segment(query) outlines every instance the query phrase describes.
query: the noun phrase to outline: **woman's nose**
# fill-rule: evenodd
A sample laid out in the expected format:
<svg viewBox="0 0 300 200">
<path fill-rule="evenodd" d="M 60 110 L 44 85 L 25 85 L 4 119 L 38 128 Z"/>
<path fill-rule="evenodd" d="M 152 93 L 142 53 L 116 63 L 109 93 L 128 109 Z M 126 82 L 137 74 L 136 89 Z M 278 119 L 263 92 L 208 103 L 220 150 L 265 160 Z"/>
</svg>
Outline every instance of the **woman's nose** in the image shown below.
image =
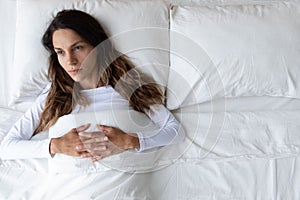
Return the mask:
<svg viewBox="0 0 300 200">
<path fill-rule="evenodd" d="M 77 58 L 71 53 L 70 52 L 67 56 L 67 64 L 70 65 L 76 65 L 77 63 Z"/>
</svg>

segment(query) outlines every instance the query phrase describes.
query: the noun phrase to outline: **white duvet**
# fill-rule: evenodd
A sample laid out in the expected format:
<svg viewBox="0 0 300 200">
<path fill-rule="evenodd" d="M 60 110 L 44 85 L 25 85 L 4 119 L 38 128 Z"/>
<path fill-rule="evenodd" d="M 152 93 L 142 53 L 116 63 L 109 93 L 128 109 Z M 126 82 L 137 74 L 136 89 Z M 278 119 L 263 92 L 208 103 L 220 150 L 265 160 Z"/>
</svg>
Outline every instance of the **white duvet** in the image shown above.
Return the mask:
<svg viewBox="0 0 300 200">
<path fill-rule="evenodd" d="M 298 132 L 299 128 L 300 114 L 299 110 L 276 111 L 268 110 L 264 111 L 240 112 L 195 113 L 193 108 L 175 112 L 175 116 L 179 119 L 188 135 L 184 143 L 161 148 L 151 152 L 138 154 L 132 152 L 116 155 L 99 162 L 97 166 L 88 164 L 89 160 L 80 160 L 83 165 L 71 166 L 74 158 L 68 159 L 63 156 L 53 159 L 50 168 L 55 169 L 55 173 L 49 173 L 48 160 L 39 159 L 10 161 L 2 161 L 0 168 L 0 199 L 116 199 L 242 199 L 300 199 L 300 193 L 298 189 L 300 185 L 299 156 L 300 138 Z M 102 113 L 107 123 L 112 125 L 108 113 Z M 79 122 L 77 117 L 72 123 L 81 123 L 88 118 L 81 117 Z M 58 123 L 55 129 L 67 127 L 66 122 L 61 127 Z M 61 161 L 65 165 L 60 165 Z"/>
</svg>

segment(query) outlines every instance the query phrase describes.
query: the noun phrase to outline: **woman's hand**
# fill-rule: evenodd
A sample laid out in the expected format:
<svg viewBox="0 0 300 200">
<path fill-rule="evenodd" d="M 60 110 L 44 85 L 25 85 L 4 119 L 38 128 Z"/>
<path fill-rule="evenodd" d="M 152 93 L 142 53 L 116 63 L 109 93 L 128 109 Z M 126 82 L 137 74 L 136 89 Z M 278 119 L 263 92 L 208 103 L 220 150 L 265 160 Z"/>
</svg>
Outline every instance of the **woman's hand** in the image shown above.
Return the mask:
<svg viewBox="0 0 300 200">
<path fill-rule="evenodd" d="M 139 138 L 135 135 L 130 135 L 117 128 L 108 126 L 98 125 L 97 124 L 97 128 L 101 131 L 99 132 L 83 132 L 79 134 L 84 146 L 78 146 L 78 149 L 84 150 L 90 152 L 85 155 L 83 152 L 83 157 L 88 157 L 92 154 L 92 160 L 97 161 L 114 154 L 116 154 L 132 148 L 139 148 Z"/>
<path fill-rule="evenodd" d="M 117 128 L 108 126 L 101 125 L 97 125 L 98 129 L 105 134 L 112 143 L 119 148 L 123 150 L 126 150 L 135 148 L 139 148 L 139 140 L 136 134 L 128 134 Z"/>
<path fill-rule="evenodd" d="M 89 157 L 88 156 L 88 153 L 84 151 L 77 151 L 75 146 L 82 145 L 82 142 L 79 137 L 78 132 L 80 132 L 84 131 L 89 128 L 90 125 L 88 124 L 75 128 L 72 129 L 64 135 L 60 137 L 56 138 L 52 138 L 50 144 L 50 153 L 53 154 L 59 153 L 71 156 L 80 156 L 85 153 L 85 157 Z M 89 155 L 90 158 L 92 156 L 90 155 Z"/>
</svg>

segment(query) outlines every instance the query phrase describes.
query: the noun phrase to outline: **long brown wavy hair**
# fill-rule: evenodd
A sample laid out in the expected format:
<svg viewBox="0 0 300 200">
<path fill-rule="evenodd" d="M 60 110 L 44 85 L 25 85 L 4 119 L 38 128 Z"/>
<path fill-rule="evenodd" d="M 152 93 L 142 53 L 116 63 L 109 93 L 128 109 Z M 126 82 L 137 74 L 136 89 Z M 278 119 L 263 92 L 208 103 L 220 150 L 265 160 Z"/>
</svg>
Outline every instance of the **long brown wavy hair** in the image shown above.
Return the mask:
<svg viewBox="0 0 300 200">
<path fill-rule="evenodd" d="M 114 88 L 124 97 L 128 100 L 130 105 L 136 110 L 140 112 L 144 112 L 149 109 L 152 104 L 162 104 L 164 100 L 164 96 L 157 84 L 148 76 L 138 71 L 125 55 L 123 55 L 115 49 L 102 27 L 96 19 L 87 13 L 77 10 L 61 10 L 54 18 L 48 27 L 42 38 L 42 42 L 44 46 L 50 53 L 49 59 L 48 78 L 51 82 L 51 86 L 45 102 L 44 110 L 41 114 L 39 123 L 34 132 L 34 135 L 40 132 L 48 129 L 62 116 L 71 113 L 74 106 L 78 104 L 84 106 L 88 104 L 87 100 L 80 92 L 80 85 L 74 81 L 65 71 L 59 63 L 56 52 L 54 50 L 52 39 L 53 34 L 56 30 L 63 29 L 70 29 L 74 31 L 94 47 L 97 48 L 97 60 L 100 71 L 99 82 L 103 86 L 110 85 Z"/>
</svg>

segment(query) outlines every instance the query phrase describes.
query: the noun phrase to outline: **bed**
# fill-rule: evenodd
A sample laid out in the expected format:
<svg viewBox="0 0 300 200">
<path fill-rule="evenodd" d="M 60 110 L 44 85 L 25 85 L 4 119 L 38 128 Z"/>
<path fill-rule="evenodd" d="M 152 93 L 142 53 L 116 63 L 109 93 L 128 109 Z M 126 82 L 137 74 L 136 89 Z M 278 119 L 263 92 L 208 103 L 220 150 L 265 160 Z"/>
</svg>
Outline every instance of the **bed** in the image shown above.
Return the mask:
<svg viewBox="0 0 300 200">
<path fill-rule="evenodd" d="M 166 106 L 180 122 L 187 135 L 184 142 L 141 153 L 126 152 L 103 160 L 92 166 L 83 161 L 81 166 L 64 164 L 64 159 L 53 161 L 45 159 L 9 160 L 0 159 L 0 199 L 18 199 L 22 200 L 43 199 L 163 199 L 207 200 L 236 199 L 270 199 L 275 200 L 288 199 L 293 200 L 300 199 L 300 57 L 300 3 L 296 0 L 130 0 L 2 0 L 0 4 L 1 37 L 0 70 L 0 142 L 12 126 L 34 102 L 48 82 L 46 78 L 47 64 L 47 54 L 41 45 L 40 38 L 48 22 L 55 13 L 64 8 L 75 8 L 88 12 L 97 18 L 110 36 L 117 49 L 129 56 L 139 69 L 153 77 L 166 94 Z M 49 136 L 46 132 L 33 138 L 38 139 Z M 111 114 L 102 114 L 102 118 Z"/>
</svg>

